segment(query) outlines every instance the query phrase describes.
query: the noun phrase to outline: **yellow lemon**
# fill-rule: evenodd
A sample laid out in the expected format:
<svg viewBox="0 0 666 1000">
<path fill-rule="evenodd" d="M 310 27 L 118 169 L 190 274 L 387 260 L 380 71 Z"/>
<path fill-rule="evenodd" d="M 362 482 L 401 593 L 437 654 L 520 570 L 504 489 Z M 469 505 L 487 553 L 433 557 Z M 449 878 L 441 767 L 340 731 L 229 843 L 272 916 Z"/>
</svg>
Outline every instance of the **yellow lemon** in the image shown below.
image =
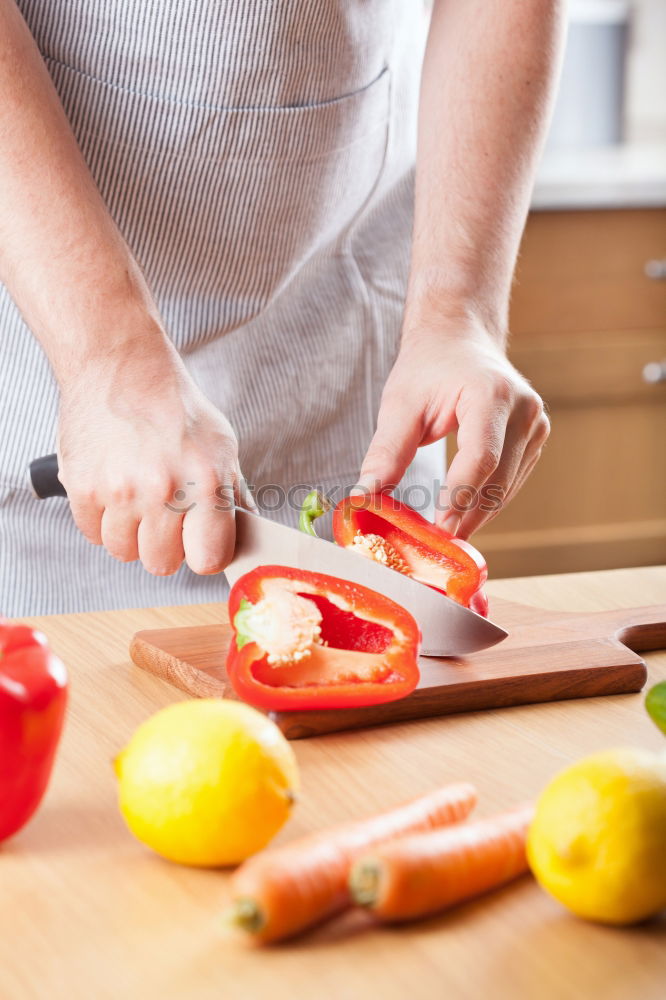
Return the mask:
<svg viewBox="0 0 666 1000">
<path fill-rule="evenodd" d="M 604 923 L 621 925 L 635 923 L 655 914 L 666 907 L 666 758 L 638 749 L 623 748 L 600 753 L 587 757 L 557 775 L 545 789 L 538 800 L 535 817 L 528 836 L 528 858 L 533 872 L 540 884 L 554 897 L 579 916 Z"/>
<path fill-rule="evenodd" d="M 141 725 L 114 764 L 119 781 L 119 801 L 121 813 L 133 834 L 157 853 L 173 861 L 196 866 L 221 866 L 235 864 L 264 847 L 288 819 L 298 786 L 297 764 L 291 747 L 273 722 L 245 704 L 219 699 L 184 701 L 162 710 Z"/>
</svg>

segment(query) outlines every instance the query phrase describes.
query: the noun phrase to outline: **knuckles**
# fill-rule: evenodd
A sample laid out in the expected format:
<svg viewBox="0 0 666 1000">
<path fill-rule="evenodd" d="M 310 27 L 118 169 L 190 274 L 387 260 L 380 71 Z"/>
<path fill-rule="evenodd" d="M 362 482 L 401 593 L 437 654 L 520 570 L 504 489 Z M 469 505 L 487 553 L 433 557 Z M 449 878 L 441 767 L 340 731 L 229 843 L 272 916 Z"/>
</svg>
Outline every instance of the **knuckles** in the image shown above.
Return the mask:
<svg viewBox="0 0 666 1000">
<path fill-rule="evenodd" d="M 498 448 L 488 446 L 478 454 L 474 462 L 476 469 L 480 472 L 482 476 L 486 477 L 493 473 L 499 465 L 501 454 Z"/>
<path fill-rule="evenodd" d="M 495 403 L 506 406 L 510 406 L 514 401 L 516 394 L 516 381 L 509 375 L 501 374 L 496 376 L 492 386 L 492 396 Z"/>
<path fill-rule="evenodd" d="M 543 413 L 543 403 L 539 395 L 530 389 L 523 396 L 521 400 L 521 406 L 527 423 L 530 426 L 536 425 L 540 420 Z"/>
<path fill-rule="evenodd" d="M 216 455 L 217 460 L 214 464 L 208 459 L 200 458 L 188 464 L 188 479 L 201 499 L 227 496 L 227 491 L 232 498 L 234 494 L 234 483 L 240 476 L 236 451 L 230 447 L 222 456 L 217 450 Z"/>
<path fill-rule="evenodd" d="M 536 437 L 542 447 L 545 443 L 550 435 L 551 427 L 551 423 L 547 415 L 542 411 L 541 415 L 538 421 L 536 431 Z"/>
<path fill-rule="evenodd" d="M 137 487 L 132 481 L 125 482 L 115 482 L 110 488 L 107 493 L 108 500 L 106 506 L 126 507 L 134 503 L 137 497 Z"/>
<path fill-rule="evenodd" d="M 102 505 L 100 501 L 99 491 L 95 484 L 78 481 L 70 482 L 69 478 L 60 477 L 64 486 L 71 505 L 73 510 L 90 511 L 97 509 Z"/>
<path fill-rule="evenodd" d="M 141 490 L 141 494 L 145 501 L 149 506 L 160 505 L 172 499 L 176 486 L 174 479 L 168 472 L 155 472 L 148 474 L 142 483 Z"/>
<path fill-rule="evenodd" d="M 543 444 L 548 437 L 550 432 L 550 421 L 545 412 L 543 400 L 529 385 L 519 400 L 520 410 L 526 425 L 531 430 L 533 438 Z"/>
<path fill-rule="evenodd" d="M 491 392 L 494 401 L 498 404 L 519 412 L 528 426 L 536 425 L 544 416 L 544 405 L 542 399 L 522 377 L 516 373 L 515 377 L 510 374 L 500 374 L 495 376 Z"/>
</svg>

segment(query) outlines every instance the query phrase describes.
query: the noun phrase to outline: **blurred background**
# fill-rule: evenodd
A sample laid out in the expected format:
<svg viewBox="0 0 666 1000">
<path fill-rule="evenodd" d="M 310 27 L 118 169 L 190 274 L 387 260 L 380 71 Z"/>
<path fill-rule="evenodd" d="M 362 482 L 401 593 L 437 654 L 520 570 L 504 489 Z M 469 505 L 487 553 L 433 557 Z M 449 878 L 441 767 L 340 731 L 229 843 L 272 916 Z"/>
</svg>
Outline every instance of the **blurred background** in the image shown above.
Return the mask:
<svg viewBox="0 0 666 1000">
<path fill-rule="evenodd" d="M 538 178 L 523 243 L 512 301 L 510 358 L 544 397 L 552 422 L 552 432 L 541 462 L 518 497 L 474 539 L 495 577 L 666 563 L 666 0 L 571 0 L 566 54 L 559 95 Z"/>
</svg>

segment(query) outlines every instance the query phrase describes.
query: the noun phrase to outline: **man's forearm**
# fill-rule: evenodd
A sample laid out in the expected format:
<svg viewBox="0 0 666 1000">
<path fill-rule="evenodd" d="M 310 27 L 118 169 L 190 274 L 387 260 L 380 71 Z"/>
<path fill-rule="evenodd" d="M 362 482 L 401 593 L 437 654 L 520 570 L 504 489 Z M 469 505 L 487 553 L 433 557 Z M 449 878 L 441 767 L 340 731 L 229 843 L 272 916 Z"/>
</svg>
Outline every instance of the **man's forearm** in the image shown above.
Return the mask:
<svg viewBox="0 0 666 1000">
<path fill-rule="evenodd" d="M 163 344 L 164 337 L 140 272 L 111 218 L 84 161 L 39 52 L 13 1 L 0 0 L 0 247 L 0 275 L 58 373 L 84 364 L 94 354 L 110 352 L 138 335 Z"/>
<path fill-rule="evenodd" d="M 451 319 L 473 316 L 496 338 L 505 338 L 511 280 L 557 74 L 561 46 L 563 14 L 559 0 L 435 0 L 422 80 L 417 167 L 414 239 L 405 325 L 405 333 L 441 315 Z"/>
</svg>

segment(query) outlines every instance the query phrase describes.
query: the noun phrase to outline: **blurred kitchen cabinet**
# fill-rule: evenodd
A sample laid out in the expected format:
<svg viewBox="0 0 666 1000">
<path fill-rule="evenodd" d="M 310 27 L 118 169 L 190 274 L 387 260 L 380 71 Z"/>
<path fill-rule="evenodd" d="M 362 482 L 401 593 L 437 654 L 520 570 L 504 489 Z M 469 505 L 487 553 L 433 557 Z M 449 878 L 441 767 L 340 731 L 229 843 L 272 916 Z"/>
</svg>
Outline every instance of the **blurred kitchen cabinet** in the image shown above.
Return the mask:
<svg viewBox="0 0 666 1000">
<path fill-rule="evenodd" d="M 666 368 L 662 369 L 662 381 L 650 383 L 644 377 L 644 367 L 652 362 L 654 377 L 659 378 L 659 363 L 666 362 L 666 209 L 533 212 L 527 223 L 512 301 L 510 358 L 545 399 L 552 424 L 551 437 L 531 478 L 505 511 L 474 537 L 494 577 L 666 563 Z"/>
</svg>

